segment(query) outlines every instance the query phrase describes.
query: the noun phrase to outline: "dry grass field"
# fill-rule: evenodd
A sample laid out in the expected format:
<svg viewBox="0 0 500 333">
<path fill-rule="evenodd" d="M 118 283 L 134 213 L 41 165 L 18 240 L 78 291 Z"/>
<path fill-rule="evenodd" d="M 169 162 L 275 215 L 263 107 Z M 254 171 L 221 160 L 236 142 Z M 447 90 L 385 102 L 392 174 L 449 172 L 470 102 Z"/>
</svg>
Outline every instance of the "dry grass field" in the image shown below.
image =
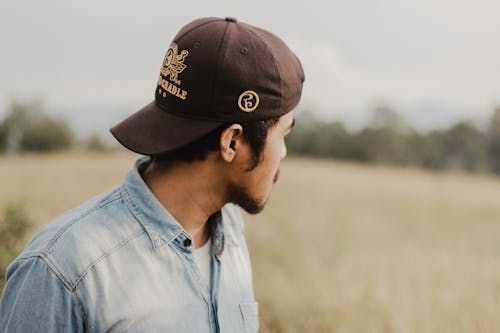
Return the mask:
<svg viewBox="0 0 500 333">
<path fill-rule="evenodd" d="M 283 163 L 281 177 L 264 212 L 256 216 L 247 216 L 247 234 L 253 262 L 256 293 L 260 304 L 261 332 L 385 332 L 421 333 L 434 332 L 500 332 L 500 178 L 452 173 L 431 173 L 418 170 L 365 166 L 327 161 L 290 158 Z M 65 153 L 39 156 L 0 157 L 0 206 L 15 200 L 25 200 L 32 218 L 40 225 L 47 222 L 63 211 L 100 192 L 119 183 L 135 159 L 134 155 L 123 153 L 99 154 Z"/>
</svg>

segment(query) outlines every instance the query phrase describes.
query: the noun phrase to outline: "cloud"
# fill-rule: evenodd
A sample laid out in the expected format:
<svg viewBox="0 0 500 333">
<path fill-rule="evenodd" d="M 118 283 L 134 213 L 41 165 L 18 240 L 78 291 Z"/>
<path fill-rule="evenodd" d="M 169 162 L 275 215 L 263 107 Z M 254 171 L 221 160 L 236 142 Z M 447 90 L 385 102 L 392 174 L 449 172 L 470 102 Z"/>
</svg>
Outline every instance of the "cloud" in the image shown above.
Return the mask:
<svg viewBox="0 0 500 333">
<path fill-rule="evenodd" d="M 383 68 L 363 66 L 352 62 L 329 40 L 306 40 L 292 37 L 289 43 L 302 61 L 306 74 L 302 105 L 319 109 L 319 113 L 326 117 L 341 118 L 347 113 L 369 111 L 378 103 L 388 103 L 398 107 L 403 114 L 406 110 L 414 110 L 419 105 L 433 105 L 437 109 L 441 104 L 448 114 L 449 110 L 455 108 L 457 113 L 473 112 L 483 114 L 490 113 L 493 105 L 500 100 L 500 78 L 497 74 L 500 70 L 498 61 L 481 62 L 481 58 L 475 59 L 471 56 L 458 59 L 451 57 L 448 62 L 430 62 L 425 59 L 419 64 L 418 55 L 412 60 L 413 66 L 400 66 L 396 68 Z M 482 50 L 478 53 L 470 52 L 474 55 L 480 55 L 487 50 Z"/>
</svg>

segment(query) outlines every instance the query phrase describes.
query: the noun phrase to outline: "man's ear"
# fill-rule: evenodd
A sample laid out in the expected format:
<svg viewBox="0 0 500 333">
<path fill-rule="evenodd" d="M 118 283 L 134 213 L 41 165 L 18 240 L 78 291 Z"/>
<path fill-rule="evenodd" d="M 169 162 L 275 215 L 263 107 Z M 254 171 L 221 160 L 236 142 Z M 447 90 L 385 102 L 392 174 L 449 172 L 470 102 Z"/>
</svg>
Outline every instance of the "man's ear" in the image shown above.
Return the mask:
<svg viewBox="0 0 500 333">
<path fill-rule="evenodd" d="M 220 153 L 223 160 L 227 162 L 232 162 L 236 155 L 243 142 L 243 127 L 239 124 L 232 124 L 227 128 L 223 131 L 220 137 Z"/>
</svg>

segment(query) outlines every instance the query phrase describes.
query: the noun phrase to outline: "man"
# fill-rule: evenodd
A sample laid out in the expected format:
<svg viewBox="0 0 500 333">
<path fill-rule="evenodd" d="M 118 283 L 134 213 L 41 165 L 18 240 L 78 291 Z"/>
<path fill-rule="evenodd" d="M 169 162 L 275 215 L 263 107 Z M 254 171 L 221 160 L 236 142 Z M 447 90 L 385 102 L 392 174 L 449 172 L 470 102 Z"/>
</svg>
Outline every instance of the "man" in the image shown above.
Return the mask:
<svg viewBox="0 0 500 333">
<path fill-rule="evenodd" d="M 256 332 L 258 328 L 258 307 L 254 298 L 249 258 L 244 236 L 242 218 L 238 206 L 255 215 L 263 209 L 273 184 L 278 178 L 280 161 L 286 154 L 284 139 L 293 126 L 293 109 L 299 102 L 304 76 L 300 62 L 281 40 L 269 32 L 230 18 L 203 18 L 190 23 L 181 29 L 169 47 L 162 65 L 154 101 L 110 130 L 116 139 L 126 147 L 145 156 L 137 161 L 120 186 L 64 214 L 38 232 L 15 261 L 9 266 L 6 285 L 0 305 L 0 327 L 3 332 Z"/>
</svg>

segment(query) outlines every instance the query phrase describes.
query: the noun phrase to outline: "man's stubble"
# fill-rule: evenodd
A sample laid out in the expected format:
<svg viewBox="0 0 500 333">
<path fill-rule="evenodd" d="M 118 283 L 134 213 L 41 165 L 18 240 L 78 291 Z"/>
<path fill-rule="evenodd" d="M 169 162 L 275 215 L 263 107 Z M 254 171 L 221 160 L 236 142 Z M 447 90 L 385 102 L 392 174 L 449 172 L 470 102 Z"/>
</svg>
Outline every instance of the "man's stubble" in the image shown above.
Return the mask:
<svg viewBox="0 0 500 333">
<path fill-rule="evenodd" d="M 263 199 L 254 198 L 248 193 L 248 189 L 238 184 L 234 184 L 230 183 L 227 187 L 226 191 L 229 202 L 233 203 L 239 206 L 243 209 L 248 213 L 254 215 L 260 213 L 264 208 L 267 202 L 267 198 Z M 279 178 L 280 171 L 278 168 L 273 179 L 273 185 L 277 182 Z"/>
</svg>

